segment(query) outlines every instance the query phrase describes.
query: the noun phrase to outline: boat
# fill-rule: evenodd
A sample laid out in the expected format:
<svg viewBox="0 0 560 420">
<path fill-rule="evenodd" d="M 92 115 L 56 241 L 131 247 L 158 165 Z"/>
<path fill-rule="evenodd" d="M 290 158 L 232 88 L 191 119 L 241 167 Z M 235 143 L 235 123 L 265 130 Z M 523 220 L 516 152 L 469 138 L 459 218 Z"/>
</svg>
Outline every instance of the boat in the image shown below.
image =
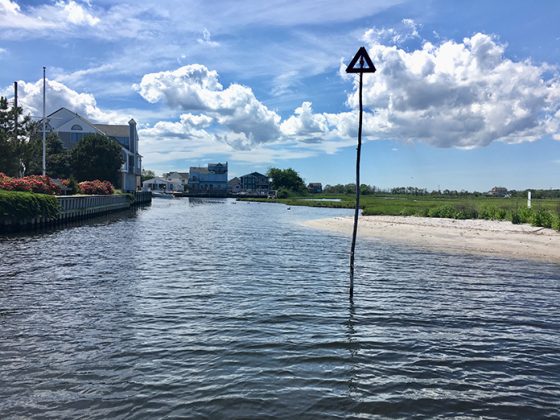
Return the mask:
<svg viewBox="0 0 560 420">
<path fill-rule="evenodd" d="M 162 191 L 152 191 L 152 197 L 155 198 L 169 199 L 173 199 L 175 198 L 173 194 Z"/>
</svg>

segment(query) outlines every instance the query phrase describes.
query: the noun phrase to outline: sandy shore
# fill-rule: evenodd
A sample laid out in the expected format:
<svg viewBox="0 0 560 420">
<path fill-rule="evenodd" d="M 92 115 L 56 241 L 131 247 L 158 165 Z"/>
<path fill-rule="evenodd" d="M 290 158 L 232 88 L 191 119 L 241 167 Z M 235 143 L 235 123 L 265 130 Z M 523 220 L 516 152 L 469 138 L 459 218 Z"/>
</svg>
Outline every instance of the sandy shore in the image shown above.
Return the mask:
<svg viewBox="0 0 560 420">
<path fill-rule="evenodd" d="M 510 222 L 504 221 L 472 220 L 460 220 L 416 217 L 384 216 L 360 216 L 358 228 L 358 236 L 380 238 L 398 243 L 448 252 L 482 254 L 560 263 L 560 233 L 550 229 L 539 228 L 528 225 L 515 225 Z M 336 217 L 305 222 L 305 226 L 332 231 L 350 236 L 352 231 L 353 217 Z"/>
</svg>

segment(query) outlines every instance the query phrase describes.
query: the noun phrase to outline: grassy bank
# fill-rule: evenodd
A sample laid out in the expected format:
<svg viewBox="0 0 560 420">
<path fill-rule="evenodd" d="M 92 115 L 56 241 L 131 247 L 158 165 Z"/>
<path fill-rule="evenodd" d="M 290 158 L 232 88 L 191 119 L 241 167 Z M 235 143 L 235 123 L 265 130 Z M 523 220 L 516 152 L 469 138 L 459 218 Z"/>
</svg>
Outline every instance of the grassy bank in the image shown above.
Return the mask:
<svg viewBox="0 0 560 420">
<path fill-rule="evenodd" d="M 480 196 L 453 197 L 433 196 L 418 196 L 386 194 L 384 195 L 366 195 L 361 197 L 360 204 L 364 215 L 392 215 L 451 218 L 458 219 L 473 219 L 508 220 L 515 224 L 525 223 L 560 230 L 560 199 L 547 199 L 533 200 L 531 209 L 527 209 L 527 200 L 523 198 L 500 198 Z M 263 199 L 252 200 L 252 201 L 277 202 L 292 206 L 304 206 L 338 208 L 355 208 L 355 195 L 314 195 L 302 197 L 293 197 L 273 200 Z M 341 201 L 309 201 L 309 198 L 330 200 L 336 199 Z"/>
<path fill-rule="evenodd" d="M 55 218 L 59 212 L 59 205 L 55 196 L 44 194 L 40 194 L 28 192 L 10 191 L 0 190 L 0 218 L 16 219 L 16 220 L 37 218 L 35 217 Z"/>
</svg>

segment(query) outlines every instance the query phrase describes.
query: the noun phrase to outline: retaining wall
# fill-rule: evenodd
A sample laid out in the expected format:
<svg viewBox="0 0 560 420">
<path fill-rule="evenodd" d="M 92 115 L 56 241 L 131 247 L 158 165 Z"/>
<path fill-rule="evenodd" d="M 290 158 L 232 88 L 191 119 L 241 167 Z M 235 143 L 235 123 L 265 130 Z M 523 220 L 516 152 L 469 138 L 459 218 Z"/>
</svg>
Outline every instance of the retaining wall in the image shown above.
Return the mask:
<svg viewBox="0 0 560 420">
<path fill-rule="evenodd" d="M 7 218 L 0 217 L 0 231 L 8 231 L 8 232 L 37 229 L 54 225 L 101 215 L 116 211 L 125 210 L 137 205 L 152 203 L 151 192 L 136 192 L 128 195 L 95 196 L 89 195 L 58 196 L 56 197 L 60 207 L 59 216 L 50 219 L 43 217 L 16 220 Z"/>
</svg>

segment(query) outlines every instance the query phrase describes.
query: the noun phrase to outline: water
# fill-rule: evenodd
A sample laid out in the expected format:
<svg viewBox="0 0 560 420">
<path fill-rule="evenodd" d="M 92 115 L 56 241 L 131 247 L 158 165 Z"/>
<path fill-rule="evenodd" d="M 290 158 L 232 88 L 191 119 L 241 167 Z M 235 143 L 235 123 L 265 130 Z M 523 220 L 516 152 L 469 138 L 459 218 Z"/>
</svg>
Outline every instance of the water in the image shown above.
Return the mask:
<svg viewBox="0 0 560 420">
<path fill-rule="evenodd" d="M 218 200 L 155 200 L 151 207 L 94 220 L 84 224 L 44 233 L 0 238 L 0 418 L 90 418 L 274 418 L 469 417 L 508 418 L 560 418 L 560 266 L 487 257 L 447 255 L 401 247 L 374 240 L 358 240 L 354 302 L 347 300 L 349 238 L 308 229 L 297 223 L 307 219 L 352 214 L 351 210 L 322 209 Z"/>
</svg>

